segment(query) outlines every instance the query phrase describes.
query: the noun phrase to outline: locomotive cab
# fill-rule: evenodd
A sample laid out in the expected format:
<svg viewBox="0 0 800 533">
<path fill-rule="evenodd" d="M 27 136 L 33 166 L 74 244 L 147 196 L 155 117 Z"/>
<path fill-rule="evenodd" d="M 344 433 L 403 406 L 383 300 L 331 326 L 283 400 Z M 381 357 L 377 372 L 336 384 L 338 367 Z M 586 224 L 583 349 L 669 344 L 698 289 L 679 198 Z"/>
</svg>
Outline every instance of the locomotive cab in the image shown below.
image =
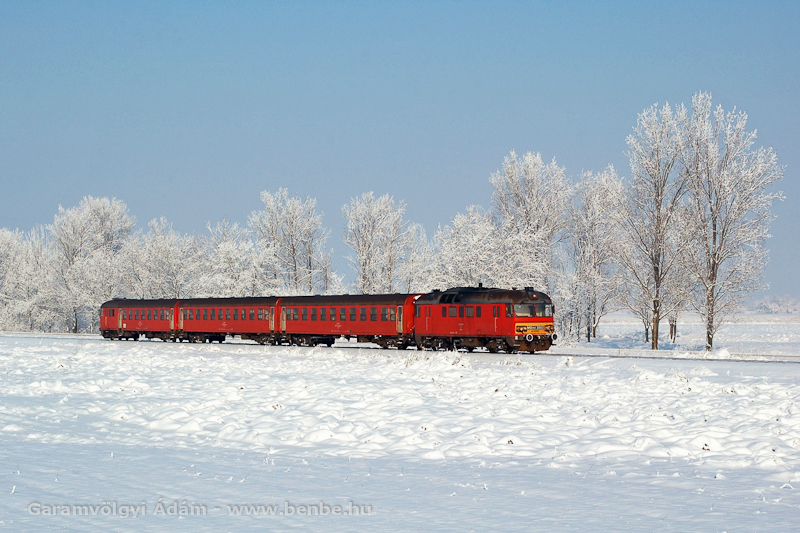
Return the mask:
<svg viewBox="0 0 800 533">
<path fill-rule="evenodd" d="M 512 344 L 517 350 L 529 352 L 547 350 L 557 338 L 554 329 L 554 307 L 549 297 L 542 293 L 526 288 L 526 297 L 513 304 L 514 338 Z"/>
</svg>

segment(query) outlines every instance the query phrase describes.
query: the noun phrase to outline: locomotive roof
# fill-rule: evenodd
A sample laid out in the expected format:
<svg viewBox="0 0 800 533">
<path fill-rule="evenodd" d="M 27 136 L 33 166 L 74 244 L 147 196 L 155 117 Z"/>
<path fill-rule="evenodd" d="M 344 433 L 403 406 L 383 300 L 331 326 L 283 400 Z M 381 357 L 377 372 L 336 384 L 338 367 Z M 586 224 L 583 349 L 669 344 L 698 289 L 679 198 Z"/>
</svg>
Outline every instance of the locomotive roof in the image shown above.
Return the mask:
<svg viewBox="0 0 800 533">
<path fill-rule="evenodd" d="M 436 291 L 422 295 L 417 301 L 418 304 L 446 304 L 450 303 L 473 304 L 498 303 L 516 303 L 536 301 L 551 303 L 550 298 L 544 293 L 528 288 L 522 290 L 474 287 L 456 287 L 441 291 Z"/>
</svg>

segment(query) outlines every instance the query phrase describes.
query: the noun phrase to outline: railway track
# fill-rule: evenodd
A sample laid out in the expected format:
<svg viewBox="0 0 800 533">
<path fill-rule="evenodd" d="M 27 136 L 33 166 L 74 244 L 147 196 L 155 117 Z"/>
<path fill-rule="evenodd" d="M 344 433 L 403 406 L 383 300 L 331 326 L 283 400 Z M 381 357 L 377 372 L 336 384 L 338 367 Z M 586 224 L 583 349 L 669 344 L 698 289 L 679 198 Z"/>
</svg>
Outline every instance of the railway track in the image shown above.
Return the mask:
<svg viewBox="0 0 800 533">
<path fill-rule="evenodd" d="M 715 357 L 704 357 L 702 352 L 690 352 L 688 356 L 648 355 L 638 354 L 608 353 L 598 354 L 584 353 L 544 352 L 536 352 L 536 355 L 555 357 L 596 358 L 631 359 L 636 359 L 645 360 L 649 359 L 666 360 L 712 362 L 735 362 L 800 364 L 800 355 L 766 354 L 747 354 L 731 353 L 729 357 L 725 358 Z"/>
<path fill-rule="evenodd" d="M 772 354 L 731 353 L 729 357 L 704 357 L 704 352 L 682 352 L 682 356 L 672 356 L 665 354 L 656 354 L 652 355 L 644 354 L 639 351 L 632 353 L 625 353 L 621 350 L 616 353 L 611 352 L 597 353 L 549 351 L 541 352 L 535 352 L 535 356 L 586 358 L 631 359 L 648 360 L 646 359 L 662 360 L 713 362 L 777 363 L 788 364 L 800 364 L 800 355 Z M 90 334 L 17 333 L 7 332 L 1 332 L 0 336 L 11 336 L 46 339 L 62 338 L 66 340 L 79 340 L 83 342 L 110 342 L 100 337 Z M 513 354 L 481 352 L 464 353 L 464 355 L 477 356 L 484 360 L 518 356 Z M 382 349 L 376 345 L 349 343 L 336 343 L 333 348 L 346 349 Z M 245 344 L 252 345 L 252 341 L 243 341 L 237 338 L 226 341 L 226 344 Z"/>
</svg>

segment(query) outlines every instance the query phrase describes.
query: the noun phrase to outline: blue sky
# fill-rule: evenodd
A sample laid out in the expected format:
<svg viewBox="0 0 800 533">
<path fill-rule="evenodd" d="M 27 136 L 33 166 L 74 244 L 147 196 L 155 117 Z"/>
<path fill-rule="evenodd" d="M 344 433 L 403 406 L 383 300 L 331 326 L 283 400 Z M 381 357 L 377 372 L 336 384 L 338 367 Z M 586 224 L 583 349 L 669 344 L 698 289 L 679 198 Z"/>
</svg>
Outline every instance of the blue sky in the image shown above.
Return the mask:
<svg viewBox="0 0 800 533">
<path fill-rule="evenodd" d="M 564 3 L 398 2 L 252 2 L 0 2 L 0 226 L 24 229 L 51 221 L 58 205 L 73 206 L 86 194 L 123 199 L 143 227 L 152 217 L 167 216 L 181 232 L 203 233 L 205 222 L 225 218 L 245 224 L 248 214 L 260 206 L 259 191 L 287 187 L 293 195 L 316 197 L 331 235 L 338 270 L 349 273 L 341 238 L 341 206 L 362 192 L 388 193 L 408 204 L 407 218 L 424 225 L 429 234 L 471 204 L 490 205 L 489 178 L 510 150 L 541 152 L 546 161 L 555 157 L 571 177 L 612 164 L 626 177 L 629 173 L 625 141 L 642 109 L 654 103 L 689 103 L 695 91 L 711 91 L 716 103 L 748 112 L 750 129 L 758 129 L 758 145 L 774 146 L 786 171 L 781 187 L 787 199 L 775 207 L 771 259 L 765 275 L 773 294 L 800 295 L 794 274 L 800 255 L 797 236 L 800 232 L 800 152 L 800 3 L 796 2 L 568 2 Z"/>
</svg>

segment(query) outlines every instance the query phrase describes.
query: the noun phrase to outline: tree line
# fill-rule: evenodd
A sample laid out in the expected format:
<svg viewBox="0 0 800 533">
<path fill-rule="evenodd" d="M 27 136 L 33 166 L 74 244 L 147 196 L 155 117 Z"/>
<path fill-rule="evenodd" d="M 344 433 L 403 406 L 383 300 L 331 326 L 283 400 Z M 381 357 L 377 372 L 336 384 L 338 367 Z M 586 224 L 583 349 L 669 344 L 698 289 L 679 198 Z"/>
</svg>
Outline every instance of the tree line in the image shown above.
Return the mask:
<svg viewBox="0 0 800 533">
<path fill-rule="evenodd" d="M 747 114 L 712 106 L 710 94 L 700 92 L 693 97 L 690 108 L 653 105 L 639 114 L 632 134 L 627 139 L 631 176 L 623 180 L 612 166 L 597 172 L 583 172 L 574 183 L 555 159 L 546 164 L 539 153 L 509 154 L 490 179 L 493 190 L 491 207 L 470 206 L 429 238 L 422 226 L 406 220 L 404 203 L 387 195 L 361 194 L 342 207 L 344 234 L 355 279 L 347 287 L 331 266 L 330 231 L 324 226 L 314 198 L 291 197 L 287 189 L 261 192 L 264 208 L 250 214 L 246 227 L 224 220 L 208 225 L 204 235 L 181 235 L 164 217 L 150 221 L 146 230 L 135 230 L 135 220 L 121 200 L 86 196 L 76 207 L 59 208 L 52 223 L 25 232 L 0 228 L 0 329 L 35 331 L 97 331 L 99 304 L 115 297 L 148 298 L 228 297 L 285 294 L 420 292 L 457 286 L 534 287 L 550 294 L 555 302 L 560 336 L 591 341 L 603 316 L 625 307 L 641 319 L 646 340 L 657 350 L 661 323 L 666 320 L 674 343 L 680 314 L 696 311 L 705 323 L 707 349 L 711 349 L 718 326 L 754 291 L 763 288 L 762 273 L 766 263 L 772 202 L 783 198 L 770 187 L 783 176 L 772 148 L 754 148 L 756 132 L 746 130 Z"/>
</svg>

